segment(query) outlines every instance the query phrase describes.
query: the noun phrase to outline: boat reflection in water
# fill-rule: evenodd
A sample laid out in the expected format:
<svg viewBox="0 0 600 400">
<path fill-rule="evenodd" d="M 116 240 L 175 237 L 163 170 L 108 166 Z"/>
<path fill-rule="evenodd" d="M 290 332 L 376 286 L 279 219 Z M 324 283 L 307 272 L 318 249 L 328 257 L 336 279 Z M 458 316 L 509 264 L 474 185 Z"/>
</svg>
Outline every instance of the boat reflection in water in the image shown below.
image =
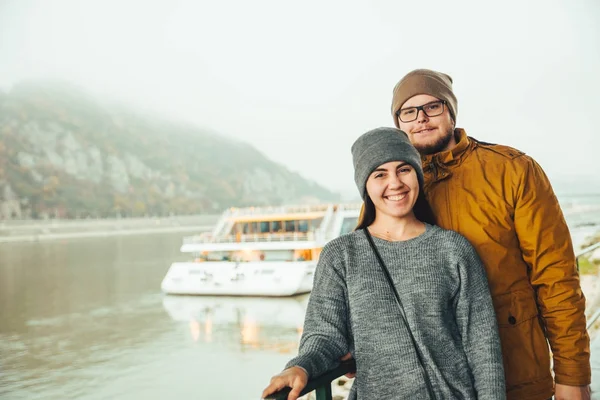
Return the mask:
<svg viewBox="0 0 600 400">
<path fill-rule="evenodd" d="M 212 343 L 223 342 L 234 343 L 241 351 L 266 350 L 284 353 L 296 353 L 301 335 L 309 294 L 297 296 L 284 298 L 256 297 L 192 296 L 178 296 L 166 295 L 163 299 L 163 306 L 173 320 L 188 323 L 191 340 L 197 342 Z"/>
</svg>

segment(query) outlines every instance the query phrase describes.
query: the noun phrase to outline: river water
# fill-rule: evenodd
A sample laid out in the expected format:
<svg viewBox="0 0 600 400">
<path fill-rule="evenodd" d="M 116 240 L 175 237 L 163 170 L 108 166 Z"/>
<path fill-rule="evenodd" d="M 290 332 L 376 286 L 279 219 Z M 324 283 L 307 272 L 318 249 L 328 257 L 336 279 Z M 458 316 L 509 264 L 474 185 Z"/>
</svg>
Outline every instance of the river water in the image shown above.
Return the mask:
<svg viewBox="0 0 600 400">
<path fill-rule="evenodd" d="M 178 251 L 185 233 L 152 233 L 154 234 L 16 243 L 0 243 L 0 399 L 181 399 L 258 399 L 270 376 L 279 371 L 296 352 L 301 331 L 308 295 L 282 299 L 254 298 L 167 296 L 160 292 L 160 283 L 171 262 L 188 259 Z M 600 194 L 589 198 L 563 199 L 563 206 L 577 248 L 584 239 L 600 229 Z"/>
<path fill-rule="evenodd" d="M 280 370 L 296 351 L 308 295 L 283 299 L 165 296 L 160 292 L 160 283 L 171 262 L 187 260 L 179 251 L 183 233 L 147 235 L 0 245 L 0 399 L 257 399 L 272 374 Z"/>
</svg>

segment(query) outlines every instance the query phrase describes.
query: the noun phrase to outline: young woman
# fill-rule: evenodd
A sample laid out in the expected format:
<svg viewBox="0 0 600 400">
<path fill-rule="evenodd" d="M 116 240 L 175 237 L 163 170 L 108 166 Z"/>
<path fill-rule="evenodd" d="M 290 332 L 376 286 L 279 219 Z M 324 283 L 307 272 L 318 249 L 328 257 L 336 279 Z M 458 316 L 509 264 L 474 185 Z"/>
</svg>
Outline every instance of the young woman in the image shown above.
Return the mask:
<svg viewBox="0 0 600 400">
<path fill-rule="evenodd" d="M 263 393 L 264 397 L 287 386 L 293 388 L 287 400 L 295 400 L 309 379 L 335 367 L 349 351 L 356 360 L 356 377 L 350 397 L 362 400 L 413 399 L 505 399 L 504 374 L 497 325 L 484 269 L 472 246 L 459 234 L 435 226 L 422 190 L 423 177 L 420 156 L 403 131 L 393 128 L 379 128 L 366 133 L 357 139 L 352 148 L 356 184 L 366 206 L 356 231 L 329 242 L 321 253 L 308 306 L 298 355 L 288 363 L 284 371 L 273 377 Z"/>
</svg>

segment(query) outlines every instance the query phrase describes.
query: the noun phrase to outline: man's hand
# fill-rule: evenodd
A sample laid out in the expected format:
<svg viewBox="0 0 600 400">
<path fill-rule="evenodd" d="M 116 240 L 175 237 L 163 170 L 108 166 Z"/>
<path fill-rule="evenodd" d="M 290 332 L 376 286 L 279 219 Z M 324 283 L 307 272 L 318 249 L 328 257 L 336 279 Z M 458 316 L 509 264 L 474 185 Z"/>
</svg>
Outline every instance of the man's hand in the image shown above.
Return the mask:
<svg viewBox="0 0 600 400">
<path fill-rule="evenodd" d="M 288 400 L 297 400 L 302 390 L 306 385 L 308 381 L 308 375 L 304 369 L 296 366 L 294 366 L 283 371 L 279 374 L 272 377 L 269 385 L 264 390 L 262 394 L 263 399 L 269 395 L 286 387 L 290 387 L 292 389 L 288 396 Z"/>
<path fill-rule="evenodd" d="M 591 395 L 590 388 L 588 385 L 584 386 L 571 386 L 559 384 L 555 384 L 555 393 L 554 400 L 591 400 Z"/>
<path fill-rule="evenodd" d="M 350 359 L 352 358 L 352 354 L 349 352 L 340 359 L 341 361 L 345 361 Z M 344 375 L 348 378 L 354 378 L 356 374 L 355 372 L 351 372 Z"/>
</svg>

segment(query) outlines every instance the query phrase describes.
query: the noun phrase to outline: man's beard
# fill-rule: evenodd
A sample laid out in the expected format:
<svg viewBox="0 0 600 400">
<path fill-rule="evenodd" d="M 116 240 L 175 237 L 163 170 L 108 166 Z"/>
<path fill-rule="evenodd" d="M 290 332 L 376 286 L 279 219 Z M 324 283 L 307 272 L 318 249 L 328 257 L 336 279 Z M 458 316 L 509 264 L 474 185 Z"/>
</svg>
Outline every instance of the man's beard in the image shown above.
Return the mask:
<svg viewBox="0 0 600 400">
<path fill-rule="evenodd" d="M 428 155 L 435 154 L 441 152 L 446 149 L 449 143 L 452 139 L 454 133 L 454 129 L 449 129 L 445 135 L 441 137 L 433 143 L 423 145 L 419 145 L 415 144 L 415 148 L 418 150 L 421 155 Z"/>
</svg>

